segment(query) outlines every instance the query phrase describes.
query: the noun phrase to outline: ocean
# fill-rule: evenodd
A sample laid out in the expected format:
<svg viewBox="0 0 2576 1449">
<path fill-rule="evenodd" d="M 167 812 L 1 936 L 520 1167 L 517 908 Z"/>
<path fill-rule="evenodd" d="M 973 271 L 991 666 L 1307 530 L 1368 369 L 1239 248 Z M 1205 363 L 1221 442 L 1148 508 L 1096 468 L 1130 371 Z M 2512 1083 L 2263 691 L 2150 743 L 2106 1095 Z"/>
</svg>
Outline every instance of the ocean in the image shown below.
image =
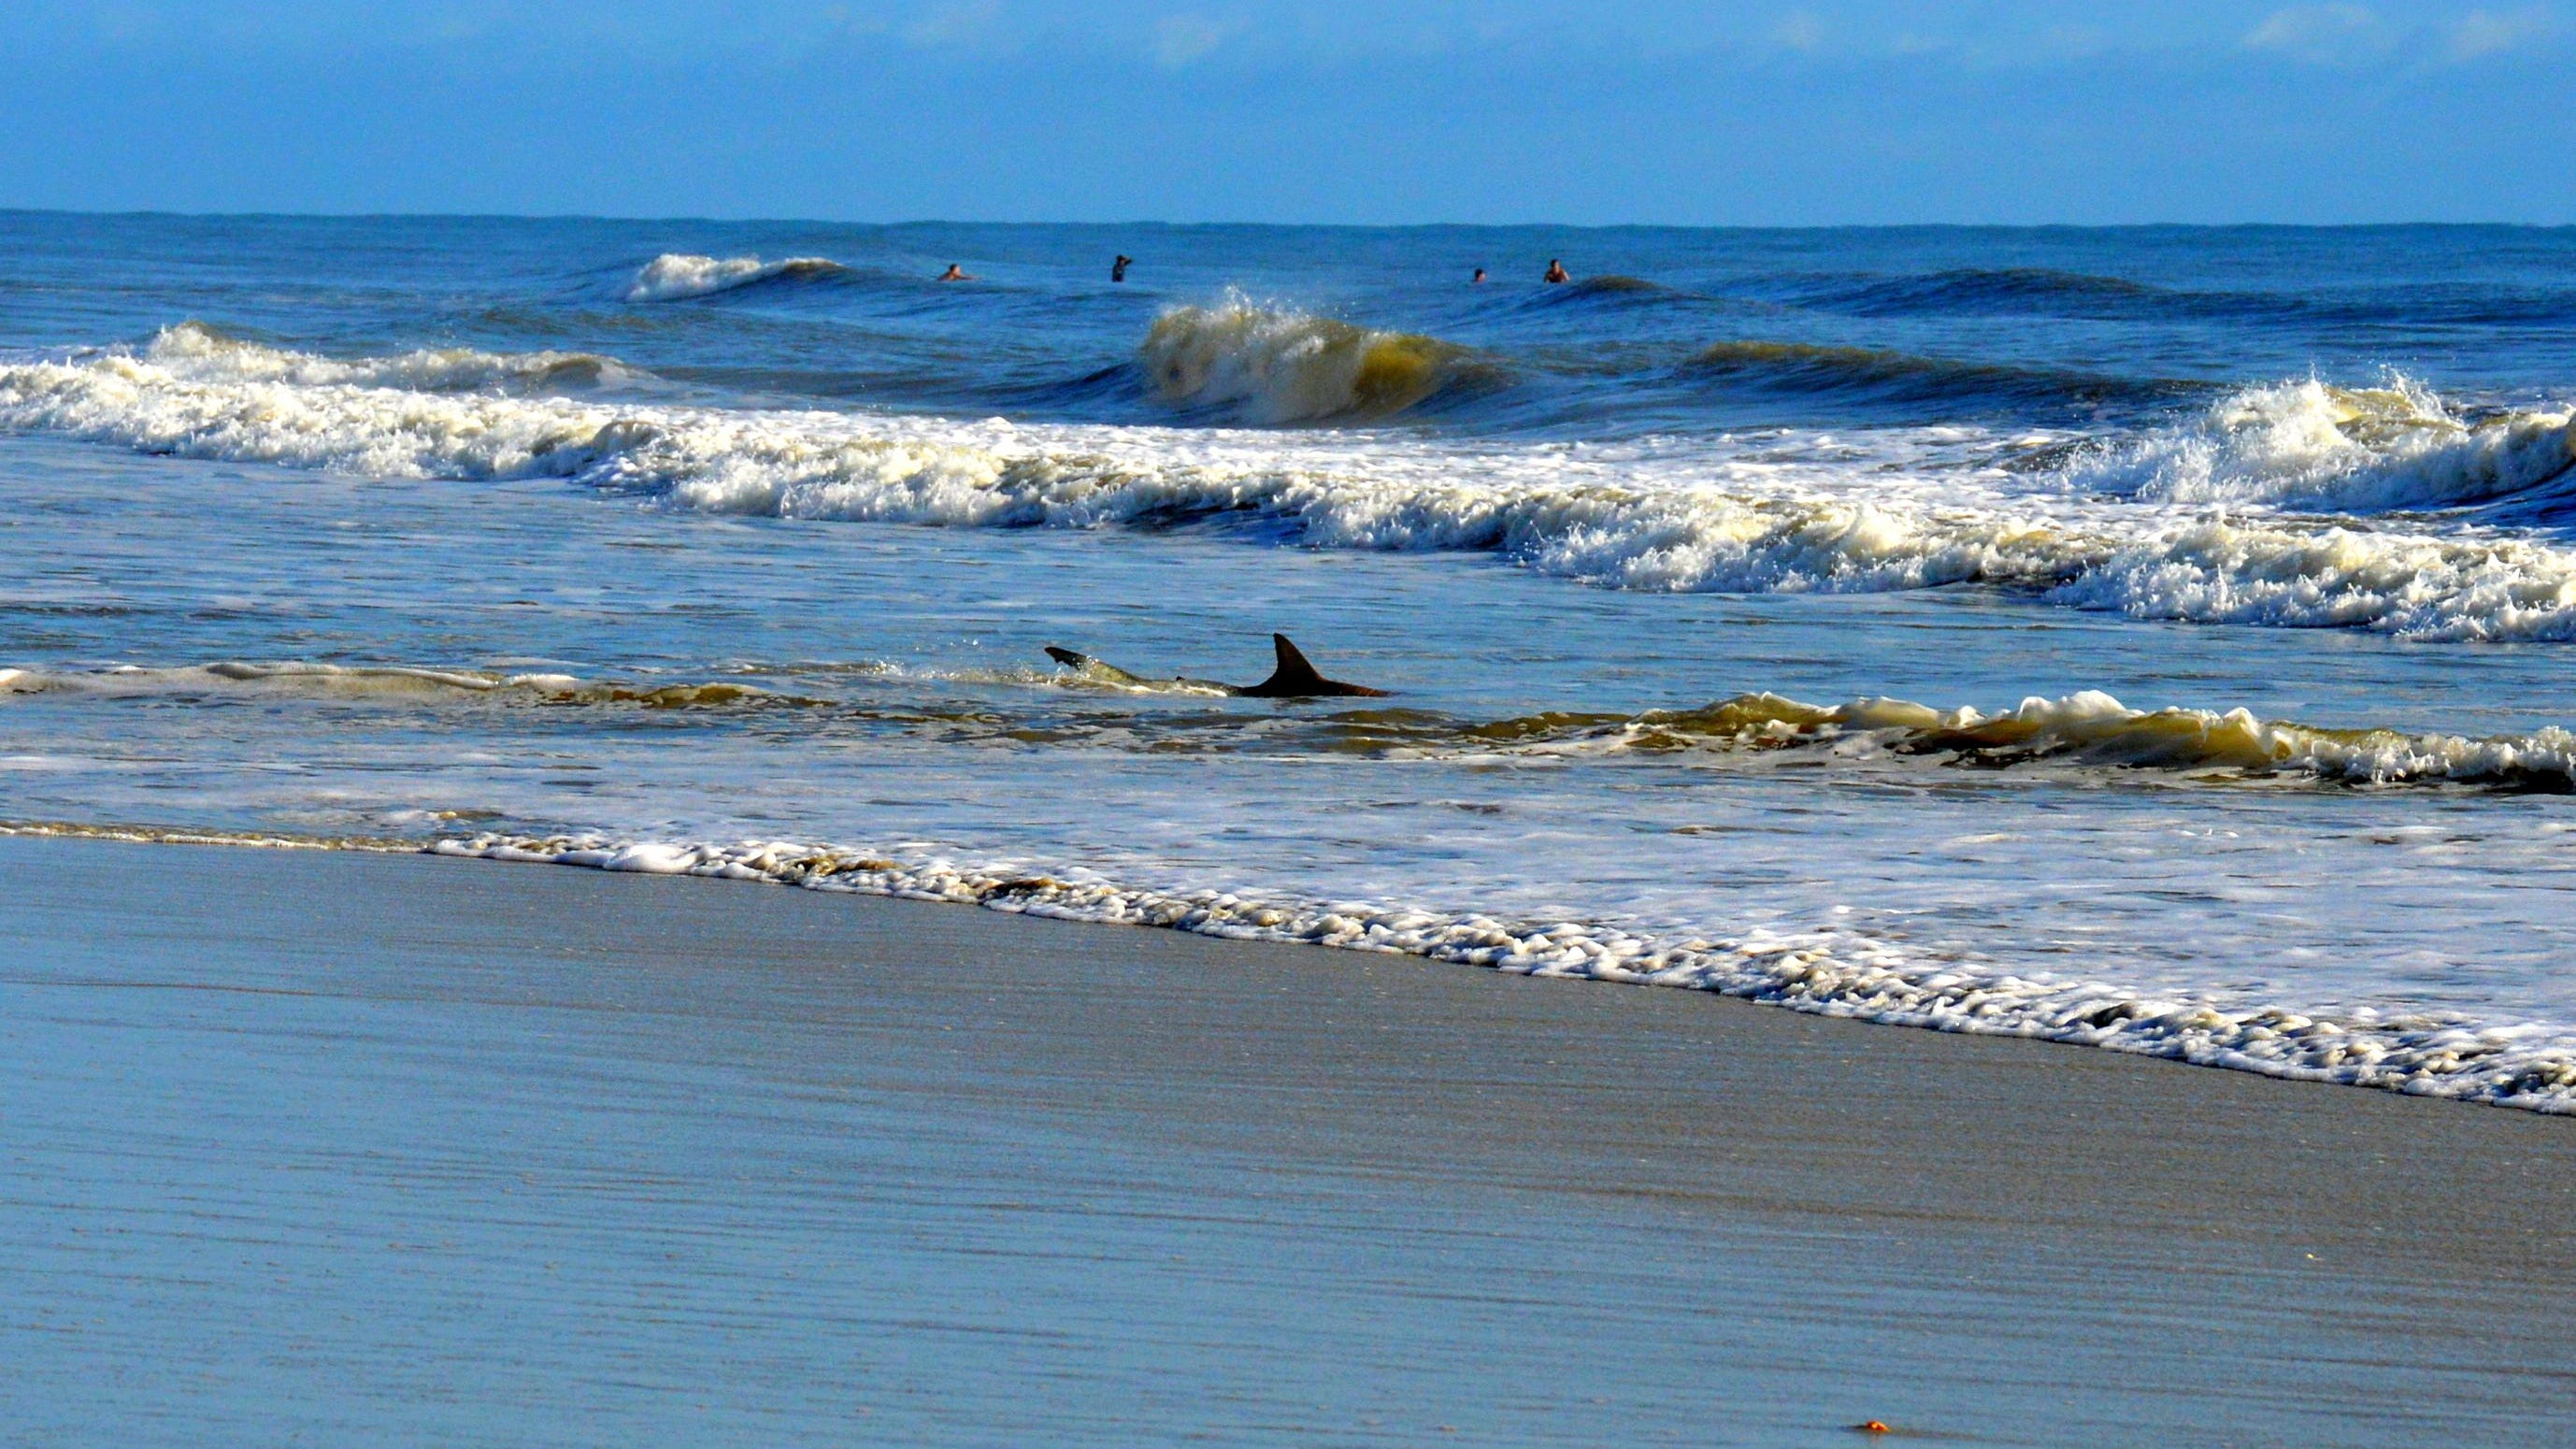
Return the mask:
<svg viewBox="0 0 2576 1449">
<path fill-rule="evenodd" d="M 2576 676 L 2576 229 L 1729 230 L 926 225 L 17 214 L 0 215 L 0 818 L 10 829 L 414 850 L 745 878 L 1427 956 L 1467 967 L 1709 989 L 1830 1015 L 2019 1036 L 2549 1111 L 2576 1111 Z M 1265 700 L 1143 679 L 1260 680 L 1277 633 L 1384 699 Z M 1057 666 L 1048 645 L 1099 657 L 1124 673 Z"/>
</svg>

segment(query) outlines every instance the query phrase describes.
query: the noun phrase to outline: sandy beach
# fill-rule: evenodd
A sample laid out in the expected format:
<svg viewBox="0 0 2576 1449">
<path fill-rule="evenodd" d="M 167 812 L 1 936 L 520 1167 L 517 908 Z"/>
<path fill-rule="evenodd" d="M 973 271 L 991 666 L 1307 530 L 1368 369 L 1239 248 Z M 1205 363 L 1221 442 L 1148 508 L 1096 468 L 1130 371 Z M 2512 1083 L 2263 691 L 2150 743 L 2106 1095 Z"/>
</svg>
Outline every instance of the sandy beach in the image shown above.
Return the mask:
<svg viewBox="0 0 2576 1449">
<path fill-rule="evenodd" d="M 2576 1432 L 2576 1362 L 2562 1320 L 2576 1277 L 2576 1122 L 2033 1044 L 1821 1020 L 1692 993 L 1515 979 L 1466 968 L 746 885 L 398 855 L 1 840 L 0 1028 L 14 1069 L 0 1080 L 0 1306 L 9 1328 L 5 1443 L 629 1443 L 1840 1444 L 1872 1418 L 1907 1436 L 1987 1444 L 2540 1443 Z"/>
</svg>

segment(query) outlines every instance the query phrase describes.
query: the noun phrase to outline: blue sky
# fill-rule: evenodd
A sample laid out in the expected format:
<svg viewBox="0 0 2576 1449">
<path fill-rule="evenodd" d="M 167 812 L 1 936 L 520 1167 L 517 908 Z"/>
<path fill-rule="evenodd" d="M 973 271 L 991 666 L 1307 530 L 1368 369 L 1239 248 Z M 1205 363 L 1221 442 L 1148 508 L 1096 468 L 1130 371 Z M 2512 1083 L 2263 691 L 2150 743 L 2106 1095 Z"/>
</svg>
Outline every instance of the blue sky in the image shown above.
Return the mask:
<svg viewBox="0 0 2576 1449">
<path fill-rule="evenodd" d="M 87 209 L 484 212 L 852 219 L 1675 223 L 2576 221 L 2576 113 L 2567 76 L 2576 0 L 2559 5 L 1874 3 L 1698 4 L 1548 0 L 1334 6 L 1259 0 L 1148 0 L 1116 6 L 1053 0 L 510 0 L 14 0 L 0 15 L 1 205 Z"/>
</svg>

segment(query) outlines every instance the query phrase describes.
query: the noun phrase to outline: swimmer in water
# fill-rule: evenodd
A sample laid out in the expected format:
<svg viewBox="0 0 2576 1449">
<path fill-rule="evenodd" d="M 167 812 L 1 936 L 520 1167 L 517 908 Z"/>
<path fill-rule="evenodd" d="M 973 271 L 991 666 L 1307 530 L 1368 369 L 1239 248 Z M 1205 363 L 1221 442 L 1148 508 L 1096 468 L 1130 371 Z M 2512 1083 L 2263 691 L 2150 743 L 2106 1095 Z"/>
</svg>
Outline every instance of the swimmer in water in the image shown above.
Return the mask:
<svg viewBox="0 0 2576 1449">
<path fill-rule="evenodd" d="M 1560 260 L 1552 259 L 1542 280 L 1548 284 L 1563 284 L 1571 281 L 1570 275 L 1562 265 Z"/>
<path fill-rule="evenodd" d="M 1113 262 L 1110 279 L 1114 283 L 1123 283 L 1127 269 L 1133 262 L 1133 258 L 1121 254 L 1116 256 Z"/>
<path fill-rule="evenodd" d="M 1470 284 L 1481 285 L 1488 279 L 1486 269 L 1478 267 L 1474 269 Z"/>
<path fill-rule="evenodd" d="M 952 282 L 972 280 L 976 279 L 973 274 L 964 273 L 959 264 L 951 263 L 945 272 L 935 279 L 942 282 Z"/>
</svg>

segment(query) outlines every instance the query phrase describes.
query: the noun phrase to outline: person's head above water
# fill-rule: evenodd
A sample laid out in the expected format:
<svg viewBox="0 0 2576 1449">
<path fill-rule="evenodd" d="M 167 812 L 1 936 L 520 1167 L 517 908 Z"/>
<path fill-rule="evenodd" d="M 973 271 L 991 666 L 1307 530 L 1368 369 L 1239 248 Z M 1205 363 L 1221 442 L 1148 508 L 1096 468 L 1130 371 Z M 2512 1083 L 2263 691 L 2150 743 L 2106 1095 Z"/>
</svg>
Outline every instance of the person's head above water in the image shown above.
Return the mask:
<svg viewBox="0 0 2576 1449">
<path fill-rule="evenodd" d="M 974 279 L 972 275 L 964 272 L 959 264 L 951 263 L 945 272 L 936 279 L 944 282 L 970 280 Z"/>
<path fill-rule="evenodd" d="M 1487 272 L 1485 268 L 1477 267 L 1473 272 L 1471 282 L 1475 284 L 1483 284 L 1487 278 Z"/>
<path fill-rule="evenodd" d="M 1570 282 L 1570 276 L 1559 259 L 1551 259 L 1543 280 L 1547 283 L 1553 284 Z"/>
</svg>

